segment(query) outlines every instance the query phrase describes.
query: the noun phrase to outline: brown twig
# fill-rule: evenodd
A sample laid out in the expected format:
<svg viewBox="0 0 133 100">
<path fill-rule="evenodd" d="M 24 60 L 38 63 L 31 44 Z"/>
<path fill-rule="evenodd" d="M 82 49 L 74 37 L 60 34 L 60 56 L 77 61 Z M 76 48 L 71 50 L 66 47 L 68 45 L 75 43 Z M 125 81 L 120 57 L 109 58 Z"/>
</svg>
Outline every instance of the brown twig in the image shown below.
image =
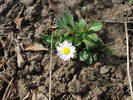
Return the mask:
<svg viewBox="0 0 133 100">
<path fill-rule="evenodd" d="M 52 60 L 53 60 L 52 56 L 52 52 L 53 44 L 52 46 L 53 42 L 52 44 L 53 40 L 53 34 L 52 32 L 51 41 L 51 45 L 50 56 L 50 60 L 49 73 L 50 77 L 49 75 L 49 100 L 51 100 L 51 93 L 52 91 L 51 92 L 52 88 Z"/>
<path fill-rule="evenodd" d="M 14 79 L 15 78 L 12 78 L 7 87 L 3 96 L 2 100 L 8 100 L 11 92 L 12 87 L 11 89 L 12 85 L 12 83 Z"/>
<path fill-rule="evenodd" d="M 3 4 L 3 5 L 0 10 L 0 16 L 2 16 L 6 14 L 10 9 L 13 5 L 14 4 L 14 0 L 9 0 L 7 3 Z"/>
<path fill-rule="evenodd" d="M 105 20 L 99 20 L 95 19 L 97 20 L 86 20 L 89 22 L 97 21 L 101 21 L 107 23 L 113 23 L 124 24 L 126 22 L 122 21 L 117 21 Z M 127 23 L 133 23 L 133 21 L 129 21 L 131 20 L 127 21 Z"/>
<path fill-rule="evenodd" d="M 133 29 L 129 29 L 128 27 L 128 30 L 133 32 Z"/>
<path fill-rule="evenodd" d="M 0 79 L 4 80 L 5 82 L 9 83 L 8 79 L 3 75 L 2 76 L 0 72 Z"/>
<path fill-rule="evenodd" d="M 17 16 L 18 18 L 21 17 L 22 14 L 24 10 L 24 6 L 23 5 L 20 11 Z"/>
<path fill-rule="evenodd" d="M 125 29 L 126 39 L 127 53 L 127 73 L 129 84 L 130 91 L 132 100 L 133 100 L 133 95 L 132 84 L 130 72 L 130 64 L 129 51 L 129 41 L 128 32 L 127 25 L 127 21 L 125 19 Z"/>
<path fill-rule="evenodd" d="M 30 92 L 21 100 L 27 100 L 31 93 Z"/>
<path fill-rule="evenodd" d="M 14 39 L 13 33 L 11 33 L 12 35 L 10 41 L 10 42 L 7 48 L 8 48 L 7 51 L 9 52 L 11 46 Z"/>
</svg>

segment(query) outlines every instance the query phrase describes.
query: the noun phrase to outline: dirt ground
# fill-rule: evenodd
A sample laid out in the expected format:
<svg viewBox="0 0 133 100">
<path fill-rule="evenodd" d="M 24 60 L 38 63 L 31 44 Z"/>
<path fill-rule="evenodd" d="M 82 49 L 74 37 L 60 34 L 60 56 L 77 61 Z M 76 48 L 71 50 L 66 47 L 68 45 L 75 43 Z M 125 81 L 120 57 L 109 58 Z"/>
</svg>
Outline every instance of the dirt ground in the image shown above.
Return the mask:
<svg viewBox="0 0 133 100">
<path fill-rule="evenodd" d="M 56 20 L 61 17 L 64 11 L 71 12 L 76 17 L 82 16 L 87 22 L 88 24 L 93 21 L 97 20 L 101 20 L 105 25 L 104 30 L 98 34 L 104 41 L 108 45 L 114 48 L 117 52 L 117 57 L 102 57 L 99 61 L 92 65 L 87 65 L 75 59 L 67 62 L 63 62 L 55 53 L 53 54 L 52 73 L 52 100 L 131 100 L 130 97 L 129 82 L 128 84 L 126 65 L 126 55 L 125 28 L 124 23 L 126 18 L 127 18 L 129 38 L 130 52 L 130 69 L 132 77 L 133 75 L 133 26 L 133 7 L 130 3 L 125 0 L 55 0 L 51 1 L 43 0 L 0 0 L 0 100 L 48 100 L 49 82 L 50 51 L 40 45 L 42 44 L 42 40 L 41 36 L 44 34 L 50 34 L 54 29 Z M 35 48 L 28 48 L 30 44 Z"/>
</svg>

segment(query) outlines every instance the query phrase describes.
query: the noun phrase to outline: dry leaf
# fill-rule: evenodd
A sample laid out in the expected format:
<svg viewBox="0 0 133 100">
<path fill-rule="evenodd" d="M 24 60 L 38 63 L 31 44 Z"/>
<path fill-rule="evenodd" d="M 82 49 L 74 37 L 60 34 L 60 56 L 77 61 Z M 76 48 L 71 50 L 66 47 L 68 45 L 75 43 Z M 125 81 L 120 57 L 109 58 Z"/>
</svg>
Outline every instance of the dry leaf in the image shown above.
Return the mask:
<svg viewBox="0 0 133 100">
<path fill-rule="evenodd" d="M 25 62 L 21 54 L 19 52 L 17 55 L 17 59 L 18 67 L 22 68 L 24 66 Z"/>
<path fill-rule="evenodd" d="M 18 45 L 15 50 L 17 54 L 17 61 L 18 67 L 22 68 L 24 66 L 25 62 L 21 54 L 21 49 L 19 45 Z"/>
<path fill-rule="evenodd" d="M 80 12 L 80 10 L 76 10 L 75 13 L 80 21 L 81 18 L 83 18 Z"/>
<path fill-rule="evenodd" d="M 49 8 L 58 13 L 59 11 L 58 5 L 57 7 L 55 4 L 51 1 L 53 0 L 48 0 L 49 6 Z"/>
<path fill-rule="evenodd" d="M 28 59 L 28 61 L 41 61 L 44 56 L 42 55 L 36 55 Z"/>
<path fill-rule="evenodd" d="M 43 47 L 43 45 L 39 44 L 35 44 L 30 46 L 26 48 L 25 47 L 25 51 L 48 51 L 48 49 Z"/>
<path fill-rule="evenodd" d="M 24 18 L 22 18 L 16 17 L 14 21 L 16 25 L 16 28 L 20 30 L 21 30 L 21 25 Z"/>
</svg>

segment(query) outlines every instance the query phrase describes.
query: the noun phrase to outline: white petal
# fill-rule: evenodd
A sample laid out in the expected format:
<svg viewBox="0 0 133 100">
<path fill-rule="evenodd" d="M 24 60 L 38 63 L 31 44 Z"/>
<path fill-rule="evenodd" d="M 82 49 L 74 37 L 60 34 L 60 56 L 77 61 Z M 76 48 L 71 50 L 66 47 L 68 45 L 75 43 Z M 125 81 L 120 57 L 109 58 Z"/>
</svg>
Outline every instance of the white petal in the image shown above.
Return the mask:
<svg viewBox="0 0 133 100">
<path fill-rule="evenodd" d="M 71 60 L 69 59 L 74 57 L 74 55 L 75 51 L 76 53 L 75 49 L 76 49 L 73 45 L 72 47 L 72 43 L 65 41 L 64 42 L 59 44 L 59 46 L 57 46 L 57 54 L 62 60 L 66 61 Z M 70 48 L 70 54 L 67 54 L 69 55 L 64 54 L 63 49 L 66 48 Z"/>
</svg>

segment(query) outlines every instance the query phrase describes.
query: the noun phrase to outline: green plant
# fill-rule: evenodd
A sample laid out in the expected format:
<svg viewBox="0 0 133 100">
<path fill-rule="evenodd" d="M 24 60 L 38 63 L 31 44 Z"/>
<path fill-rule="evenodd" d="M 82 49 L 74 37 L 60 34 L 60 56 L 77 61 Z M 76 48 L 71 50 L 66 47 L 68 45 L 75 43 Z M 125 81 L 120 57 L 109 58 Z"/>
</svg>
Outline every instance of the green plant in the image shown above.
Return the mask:
<svg viewBox="0 0 133 100">
<path fill-rule="evenodd" d="M 113 55 L 115 55 L 115 51 L 109 47 L 105 45 L 105 44 L 101 38 L 97 35 L 97 31 L 98 32 L 102 30 L 104 26 L 102 22 L 98 21 L 93 22 L 91 25 L 87 25 L 86 21 L 83 19 L 78 20 L 80 21 L 74 21 L 74 18 L 72 14 L 65 12 L 63 18 L 59 19 L 56 24 L 56 29 L 53 33 L 53 49 L 55 50 L 59 43 L 60 43 L 66 40 L 67 41 L 71 42 L 76 48 L 76 54 L 80 61 L 84 61 L 90 64 L 91 64 L 95 61 L 97 61 L 100 56 L 100 55 L 104 54 L 112 56 Z M 44 38 L 44 42 L 43 42 L 45 46 L 50 47 L 50 44 L 51 40 L 50 35 L 45 34 L 43 37 Z"/>
<path fill-rule="evenodd" d="M 133 0 L 126 0 L 128 4 L 132 5 L 133 4 Z"/>
</svg>

